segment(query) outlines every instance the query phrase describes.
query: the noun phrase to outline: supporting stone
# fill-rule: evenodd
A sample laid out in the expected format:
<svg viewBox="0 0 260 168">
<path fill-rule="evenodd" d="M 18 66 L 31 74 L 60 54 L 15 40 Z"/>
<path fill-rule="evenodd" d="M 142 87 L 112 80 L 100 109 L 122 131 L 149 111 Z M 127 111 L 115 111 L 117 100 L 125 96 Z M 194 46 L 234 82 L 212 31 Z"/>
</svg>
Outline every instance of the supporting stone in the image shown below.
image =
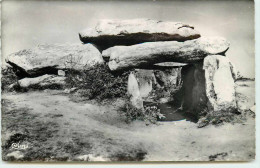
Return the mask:
<svg viewBox="0 0 260 168">
<path fill-rule="evenodd" d="M 182 88 L 178 91 L 174 97 L 175 101 L 186 112 L 192 113 L 198 116 L 202 112 L 205 110 L 208 111 L 232 111 L 237 108 L 235 96 L 235 73 L 234 68 L 228 58 L 224 56 L 218 55 L 214 55 L 212 56 L 208 56 L 202 61 L 198 63 L 185 66 L 182 69 Z"/>
<path fill-rule="evenodd" d="M 177 89 L 177 87 L 181 85 L 181 67 L 176 67 L 178 68 L 173 68 L 165 70 L 154 70 L 155 77 L 158 84 L 162 87 L 164 87 L 170 89 Z"/>
<path fill-rule="evenodd" d="M 138 82 L 134 74 L 134 72 L 132 72 L 129 74 L 128 81 L 127 90 L 128 94 L 130 97 L 130 101 L 133 106 L 139 109 L 143 108 L 143 101 L 141 96 L 139 87 Z"/>
<path fill-rule="evenodd" d="M 156 82 L 154 74 L 154 71 L 152 70 L 136 69 L 134 74 L 138 82 L 139 89 L 140 91 L 140 95 L 143 99 L 148 98 L 149 94 L 152 92 L 153 88 L 153 86 Z"/>
<path fill-rule="evenodd" d="M 136 69 L 130 73 L 128 80 L 128 93 L 130 96 L 130 100 L 135 107 L 139 108 L 143 107 L 143 101 L 149 101 L 150 95 L 154 88 L 154 86 L 156 83 L 156 79 L 154 75 L 154 71 L 152 70 Z"/>
<path fill-rule="evenodd" d="M 204 60 L 203 69 L 205 70 L 206 88 L 206 94 L 212 107 L 213 107 L 214 111 L 219 111 L 224 110 L 222 111 L 233 110 L 237 108 L 237 107 L 235 95 L 235 81 L 236 75 L 235 77 L 236 72 L 234 72 L 234 68 L 228 58 L 219 55 L 215 55 L 213 56 L 207 56 Z"/>
</svg>

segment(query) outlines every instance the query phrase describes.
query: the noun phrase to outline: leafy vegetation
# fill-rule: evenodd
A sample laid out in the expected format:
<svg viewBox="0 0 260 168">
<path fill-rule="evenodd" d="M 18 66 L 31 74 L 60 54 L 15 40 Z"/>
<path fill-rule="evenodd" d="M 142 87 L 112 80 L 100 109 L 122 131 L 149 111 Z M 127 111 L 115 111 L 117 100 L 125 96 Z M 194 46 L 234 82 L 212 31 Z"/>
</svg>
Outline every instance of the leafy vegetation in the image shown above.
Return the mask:
<svg viewBox="0 0 260 168">
<path fill-rule="evenodd" d="M 2 71 L 1 78 L 1 87 L 2 91 L 9 91 L 11 85 L 16 83 L 18 80 L 18 79 L 14 72 L 13 73 L 13 69 L 10 67 L 6 67 L 8 68 L 2 69 L 1 73 Z"/>
<path fill-rule="evenodd" d="M 220 125 L 224 123 L 237 123 L 238 121 L 238 117 L 236 116 L 242 116 L 237 114 L 241 114 L 240 112 L 234 109 L 235 110 L 219 111 L 208 110 L 203 113 L 202 111 L 201 114 L 205 114 L 205 116 L 203 118 L 202 115 L 198 123 L 199 126 L 197 127 L 203 127 L 210 124 L 215 125 Z"/>
<path fill-rule="evenodd" d="M 157 123 L 157 119 L 160 118 L 164 118 L 163 114 L 160 113 L 160 109 L 158 109 L 158 107 L 154 105 L 150 106 L 144 106 L 144 108 L 140 109 L 139 109 L 135 107 L 130 103 L 129 99 L 127 99 L 126 102 L 123 107 L 119 109 L 122 114 L 123 111 L 123 113 L 126 117 L 126 122 L 129 123 L 135 120 L 138 120 L 145 121 L 146 125 L 149 125 L 150 123 L 155 124 Z"/>
<path fill-rule="evenodd" d="M 69 70 L 67 75 L 66 84 L 67 82 L 67 87 L 71 88 L 75 88 L 80 91 L 81 96 L 83 96 L 89 99 L 93 99 L 102 100 L 110 98 L 114 98 L 121 97 L 125 96 L 127 91 L 127 84 L 128 72 L 123 73 L 119 76 L 111 73 L 107 65 L 103 64 L 97 64 L 95 65 L 87 68 L 81 71 Z"/>
</svg>

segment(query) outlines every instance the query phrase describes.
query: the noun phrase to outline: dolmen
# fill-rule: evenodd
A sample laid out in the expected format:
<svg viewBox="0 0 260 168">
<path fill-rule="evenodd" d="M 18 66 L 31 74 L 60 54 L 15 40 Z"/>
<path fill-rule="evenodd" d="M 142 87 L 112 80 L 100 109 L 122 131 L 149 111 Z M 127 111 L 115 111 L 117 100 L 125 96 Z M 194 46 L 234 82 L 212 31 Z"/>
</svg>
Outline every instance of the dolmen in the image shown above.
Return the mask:
<svg viewBox="0 0 260 168">
<path fill-rule="evenodd" d="M 133 20 L 103 20 L 99 22 L 94 26 L 86 29 L 79 33 L 80 40 L 84 43 L 92 43 L 102 52 L 102 56 L 107 63 L 111 71 L 118 71 L 135 70 L 129 75 L 128 86 L 128 93 L 132 96 L 131 100 L 134 105 L 139 108 L 143 108 L 142 101 L 144 98 L 142 91 L 145 84 L 147 89 L 151 91 L 151 83 L 166 83 L 164 79 L 157 76 L 168 76 L 166 75 L 157 75 L 165 73 L 163 69 L 159 74 L 158 70 L 164 68 L 176 72 L 170 76 L 164 78 L 171 78 L 176 80 L 171 83 L 171 89 L 180 89 L 176 93 L 176 101 L 180 99 L 180 106 L 186 111 L 193 113 L 197 113 L 204 109 L 218 111 L 225 110 L 232 110 L 236 109 L 235 88 L 236 72 L 234 67 L 226 55 L 226 51 L 230 48 L 230 44 L 224 37 L 201 37 L 200 33 L 192 25 L 175 22 L 166 22 L 147 19 L 135 19 Z M 149 72 L 147 77 L 147 73 L 140 77 L 137 73 L 142 69 L 146 69 L 153 70 L 154 78 Z M 171 64 L 167 66 L 163 65 L 166 62 Z M 143 82 L 143 78 L 147 79 L 147 82 Z"/>
<path fill-rule="evenodd" d="M 12 54 L 8 57 L 7 62 L 17 70 L 17 75 L 22 79 L 36 78 L 45 75 L 56 75 L 65 77 L 63 72 L 69 68 L 82 69 L 86 66 L 91 66 L 97 63 L 102 64 L 107 64 L 112 73 L 130 71 L 128 82 L 128 93 L 131 103 L 137 108 L 144 108 L 143 102 L 148 99 L 155 86 L 161 88 L 167 88 L 174 93 L 171 100 L 176 101 L 176 104 L 185 111 L 197 114 L 203 110 L 224 111 L 230 111 L 237 108 L 235 94 L 235 88 L 236 72 L 235 68 L 226 55 L 231 44 L 223 37 L 201 37 L 200 33 L 191 25 L 178 22 L 164 21 L 160 21 L 149 19 L 134 19 L 132 20 L 101 20 L 94 25 L 79 32 L 79 38 L 83 44 L 68 45 L 64 45 L 39 46 L 34 49 L 29 50 L 25 50 Z M 52 76 L 45 76 L 40 79 L 46 80 L 49 79 L 57 79 Z M 36 82 L 29 82 L 21 81 L 23 85 Z M 59 82 L 63 81 L 59 77 Z"/>
</svg>

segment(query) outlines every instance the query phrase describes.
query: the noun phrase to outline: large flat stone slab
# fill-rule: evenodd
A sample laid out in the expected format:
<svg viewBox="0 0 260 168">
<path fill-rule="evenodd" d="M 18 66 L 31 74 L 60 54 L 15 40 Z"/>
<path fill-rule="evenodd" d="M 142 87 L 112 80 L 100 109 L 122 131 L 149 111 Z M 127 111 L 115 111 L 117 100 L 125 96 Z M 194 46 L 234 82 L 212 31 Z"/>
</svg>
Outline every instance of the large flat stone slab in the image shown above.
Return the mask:
<svg viewBox="0 0 260 168">
<path fill-rule="evenodd" d="M 151 66 L 157 63 L 164 62 L 194 63 L 204 59 L 203 58 L 209 55 L 214 55 L 216 54 L 225 55 L 225 53 L 228 49 L 230 44 L 225 38 L 219 37 L 204 37 L 198 39 L 182 42 L 171 41 L 167 42 L 151 42 L 129 46 L 118 46 L 112 47 L 102 52 L 102 56 L 109 58 L 109 63 L 108 61 L 109 68 L 113 71 L 129 69 L 134 68 L 143 68 Z"/>
<path fill-rule="evenodd" d="M 10 55 L 9 56 L 6 61 L 8 63 L 20 71 L 20 75 L 23 77 L 33 77 L 40 76 L 46 74 L 57 74 L 59 69 L 69 69 L 80 70 L 87 66 L 92 66 L 97 63 L 102 63 L 104 62 L 100 52 L 91 44 L 55 44 L 51 45 L 40 45 L 32 49 L 28 49 L 17 52 Z"/>
<path fill-rule="evenodd" d="M 84 30 L 79 33 L 80 40 L 84 43 L 92 43 L 96 45 L 101 51 L 110 47 L 118 45 L 130 45 L 137 44 L 145 42 L 166 41 L 183 41 L 195 39 L 200 37 L 199 31 L 194 30 L 194 27 L 190 25 L 177 22 L 167 22 L 148 19 L 134 19 L 132 20 L 102 20 L 98 22 L 96 26 L 92 28 L 88 28 Z"/>
</svg>

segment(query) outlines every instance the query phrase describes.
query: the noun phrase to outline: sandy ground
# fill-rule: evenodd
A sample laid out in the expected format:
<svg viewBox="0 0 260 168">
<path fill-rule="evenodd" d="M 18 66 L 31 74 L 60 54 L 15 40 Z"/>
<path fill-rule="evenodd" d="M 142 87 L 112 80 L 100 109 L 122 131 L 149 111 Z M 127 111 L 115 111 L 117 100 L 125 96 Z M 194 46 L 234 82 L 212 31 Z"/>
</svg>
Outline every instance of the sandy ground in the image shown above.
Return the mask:
<svg viewBox="0 0 260 168">
<path fill-rule="evenodd" d="M 22 159 L 29 160 L 28 158 L 47 161 L 63 160 L 114 161 L 119 161 L 123 160 L 134 161 L 204 161 L 215 160 L 242 161 L 254 159 L 255 153 L 255 123 L 254 118 L 250 117 L 244 123 L 230 124 L 227 123 L 220 126 L 208 126 L 201 128 L 197 128 L 197 124 L 188 121 L 160 122 L 156 125 L 153 124 L 146 126 L 144 122 L 136 121 L 130 124 L 125 123 L 124 117 L 118 113 L 116 104 L 120 104 L 120 101 L 101 106 L 90 102 L 76 102 L 71 100 L 69 95 L 65 94 L 60 91 L 47 90 L 42 91 L 23 93 L 3 93 L 2 98 L 3 109 L 2 132 L 3 158 L 8 160 L 8 156 L 19 155 Z M 240 95 L 239 106 L 245 108 L 249 108 L 253 106 L 254 102 L 254 82 L 242 82 L 238 84 L 238 92 Z M 13 142 L 27 145 L 27 149 L 15 148 L 11 147 Z M 22 134 L 17 137 L 13 137 L 19 133 Z"/>
</svg>

